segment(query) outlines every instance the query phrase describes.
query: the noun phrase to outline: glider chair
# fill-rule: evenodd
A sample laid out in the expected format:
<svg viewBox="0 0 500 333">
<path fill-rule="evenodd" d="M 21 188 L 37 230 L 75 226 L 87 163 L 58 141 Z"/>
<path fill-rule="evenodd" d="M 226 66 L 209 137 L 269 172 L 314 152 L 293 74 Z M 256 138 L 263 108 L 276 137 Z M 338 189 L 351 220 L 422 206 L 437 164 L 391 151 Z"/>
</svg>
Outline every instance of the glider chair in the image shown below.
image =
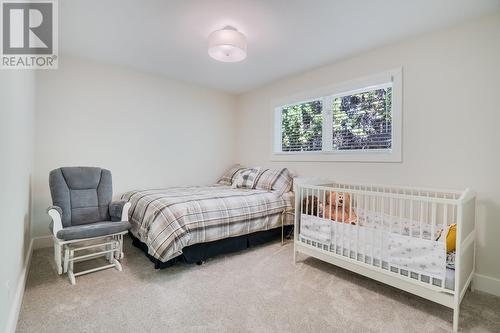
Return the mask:
<svg viewBox="0 0 500 333">
<path fill-rule="evenodd" d="M 75 277 L 81 275 L 113 267 L 120 271 L 122 270 L 119 260 L 123 258 L 123 236 L 129 230 L 128 213 L 131 204 L 123 200 L 112 202 L 112 176 L 109 170 L 93 167 L 64 167 L 50 171 L 49 182 L 53 205 L 46 210 L 52 219 L 50 226 L 54 240 L 54 253 L 58 274 L 67 273 L 71 284 L 75 284 Z M 75 273 L 73 270 L 74 262 L 96 258 L 104 255 L 110 264 Z"/>
</svg>

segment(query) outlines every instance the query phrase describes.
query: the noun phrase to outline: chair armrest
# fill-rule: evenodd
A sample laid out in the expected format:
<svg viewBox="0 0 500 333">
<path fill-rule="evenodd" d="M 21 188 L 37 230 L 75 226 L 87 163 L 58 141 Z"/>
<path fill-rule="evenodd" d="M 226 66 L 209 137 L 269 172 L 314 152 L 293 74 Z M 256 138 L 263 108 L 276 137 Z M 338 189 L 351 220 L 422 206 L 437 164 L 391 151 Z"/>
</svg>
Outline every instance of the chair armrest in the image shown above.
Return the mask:
<svg viewBox="0 0 500 333">
<path fill-rule="evenodd" d="M 58 231 L 63 229 L 62 222 L 62 214 L 63 212 L 61 208 L 57 206 L 49 206 L 47 210 L 48 215 L 52 218 L 53 224 L 53 226 L 52 230 L 53 234 L 57 239 L 57 233 Z"/>
<path fill-rule="evenodd" d="M 109 206 L 109 213 L 111 217 L 112 221 L 128 221 L 128 211 L 131 206 L 130 202 L 128 202 L 124 200 L 120 200 L 120 201 L 111 202 Z"/>
</svg>

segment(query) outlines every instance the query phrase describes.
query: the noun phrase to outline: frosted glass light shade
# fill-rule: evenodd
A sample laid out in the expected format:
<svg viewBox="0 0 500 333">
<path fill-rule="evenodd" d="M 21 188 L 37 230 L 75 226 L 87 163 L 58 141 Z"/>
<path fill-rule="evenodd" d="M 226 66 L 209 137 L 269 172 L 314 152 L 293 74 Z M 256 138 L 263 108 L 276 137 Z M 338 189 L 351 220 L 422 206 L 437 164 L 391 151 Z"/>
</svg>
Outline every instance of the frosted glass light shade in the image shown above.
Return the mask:
<svg viewBox="0 0 500 333">
<path fill-rule="evenodd" d="M 212 32 L 208 38 L 208 54 L 213 58 L 219 61 L 226 62 L 236 62 L 241 61 L 246 58 L 247 52 L 246 36 L 232 27 L 226 27 L 222 29 Z"/>
</svg>

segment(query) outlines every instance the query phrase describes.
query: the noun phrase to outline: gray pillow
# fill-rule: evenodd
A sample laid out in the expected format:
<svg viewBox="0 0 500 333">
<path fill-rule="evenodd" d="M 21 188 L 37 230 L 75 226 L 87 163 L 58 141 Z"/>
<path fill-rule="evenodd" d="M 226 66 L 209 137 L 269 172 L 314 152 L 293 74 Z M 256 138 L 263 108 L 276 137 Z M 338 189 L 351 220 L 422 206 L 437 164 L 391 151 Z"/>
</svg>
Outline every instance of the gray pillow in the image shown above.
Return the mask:
<svg viewBox="0 0 500 333">
<path fill-rule="evenodd" d="M 258 175 L 260 171 L 260 167 L 256 167 L 254 168 L 246 169 L 239 172 L 238 173 L 232 185 L 233 188 L 246 188 L 251 189 L 253 188 Z"/>
</svg>

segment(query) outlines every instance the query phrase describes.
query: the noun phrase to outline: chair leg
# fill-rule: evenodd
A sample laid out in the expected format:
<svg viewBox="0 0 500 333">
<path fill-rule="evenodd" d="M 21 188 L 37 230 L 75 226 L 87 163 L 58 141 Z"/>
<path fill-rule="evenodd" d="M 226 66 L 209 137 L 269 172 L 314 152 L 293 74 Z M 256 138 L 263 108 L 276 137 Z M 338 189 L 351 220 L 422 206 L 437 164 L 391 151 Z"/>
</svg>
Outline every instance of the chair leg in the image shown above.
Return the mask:
<svg viewBox="0 0 500 333">
<path fill-rule="evenodd" d="M 110 252 L 106 254 L 106 257 L 108 261 L 110 264 L 114 262 L 114 252 Z M 111 243 L 110 245 L 106 245 L 105 249 L 107 250 L 105 251 L 109 251 L 113 249 L 113 245 Z"/>
<path fill-rule="evenodd" d="M 56 241 L 54 243 L 54 259 L 59 276 L 60 275 L 63 273 L 62 265 L 61 260 L 61 248 L 60 244 Z"/>
<path fill-rule="evenodd" d="M 118 271 L 122 271 L 122 267 L 120 262 L 116 259 L 113 259 L 113 264 L 114 262 L 115 267 Z"/>
<path fill-rule="evenodd" d="M 68 275 L 71 285 L 75 285 L 76 283 L 76 279 L 73 272 L 71 271 L 72 272 L 68 272 Z"/>
<path fill-rule="evenodd" d="M 120 259 L 120 250 L 119 243 L 120 237 L 119 235 L 115 235 L 114 237 L 113 235 L 113 240 L 117 242 L 115 245 L 114 249 L 115 249 L 112 254 L 114 259 Z"/>
<path fill-rule="evenodd" d="M 124 258 L 123 245 L 123 236 L 121 233 L 119 236 L 119 246 L 120 250 L 119 259 L 123 259 Z"/>
<path fill-rule="evenodd" d="M 119 260 L 122 259 L 123 259 L 124 255 L 123 250 L 123 235 L 116 235 L 114 239 L 118 242 L 118 247 L 117 245 L 116 250 L 114 253 L 114 257 Z"/>
<path fill-rule="evenodd" d="M 71 284 L 75 286 L 76 282 L 75 276 L 73 271 L 74 267 L 74 261 L 72 260 L 74 256 L 74 250 L 70 250 L 69 253 L 69 258 L 71 259 L 69 262 L 68 276 Z"/>
<path fill-rule="evenodd" d="M 65 274 L 68 270 L 69 260 L 69 248 L 67 247 L 65 247 L 64 254 L 64 264 L 63 271 Z"/>
</svg>

